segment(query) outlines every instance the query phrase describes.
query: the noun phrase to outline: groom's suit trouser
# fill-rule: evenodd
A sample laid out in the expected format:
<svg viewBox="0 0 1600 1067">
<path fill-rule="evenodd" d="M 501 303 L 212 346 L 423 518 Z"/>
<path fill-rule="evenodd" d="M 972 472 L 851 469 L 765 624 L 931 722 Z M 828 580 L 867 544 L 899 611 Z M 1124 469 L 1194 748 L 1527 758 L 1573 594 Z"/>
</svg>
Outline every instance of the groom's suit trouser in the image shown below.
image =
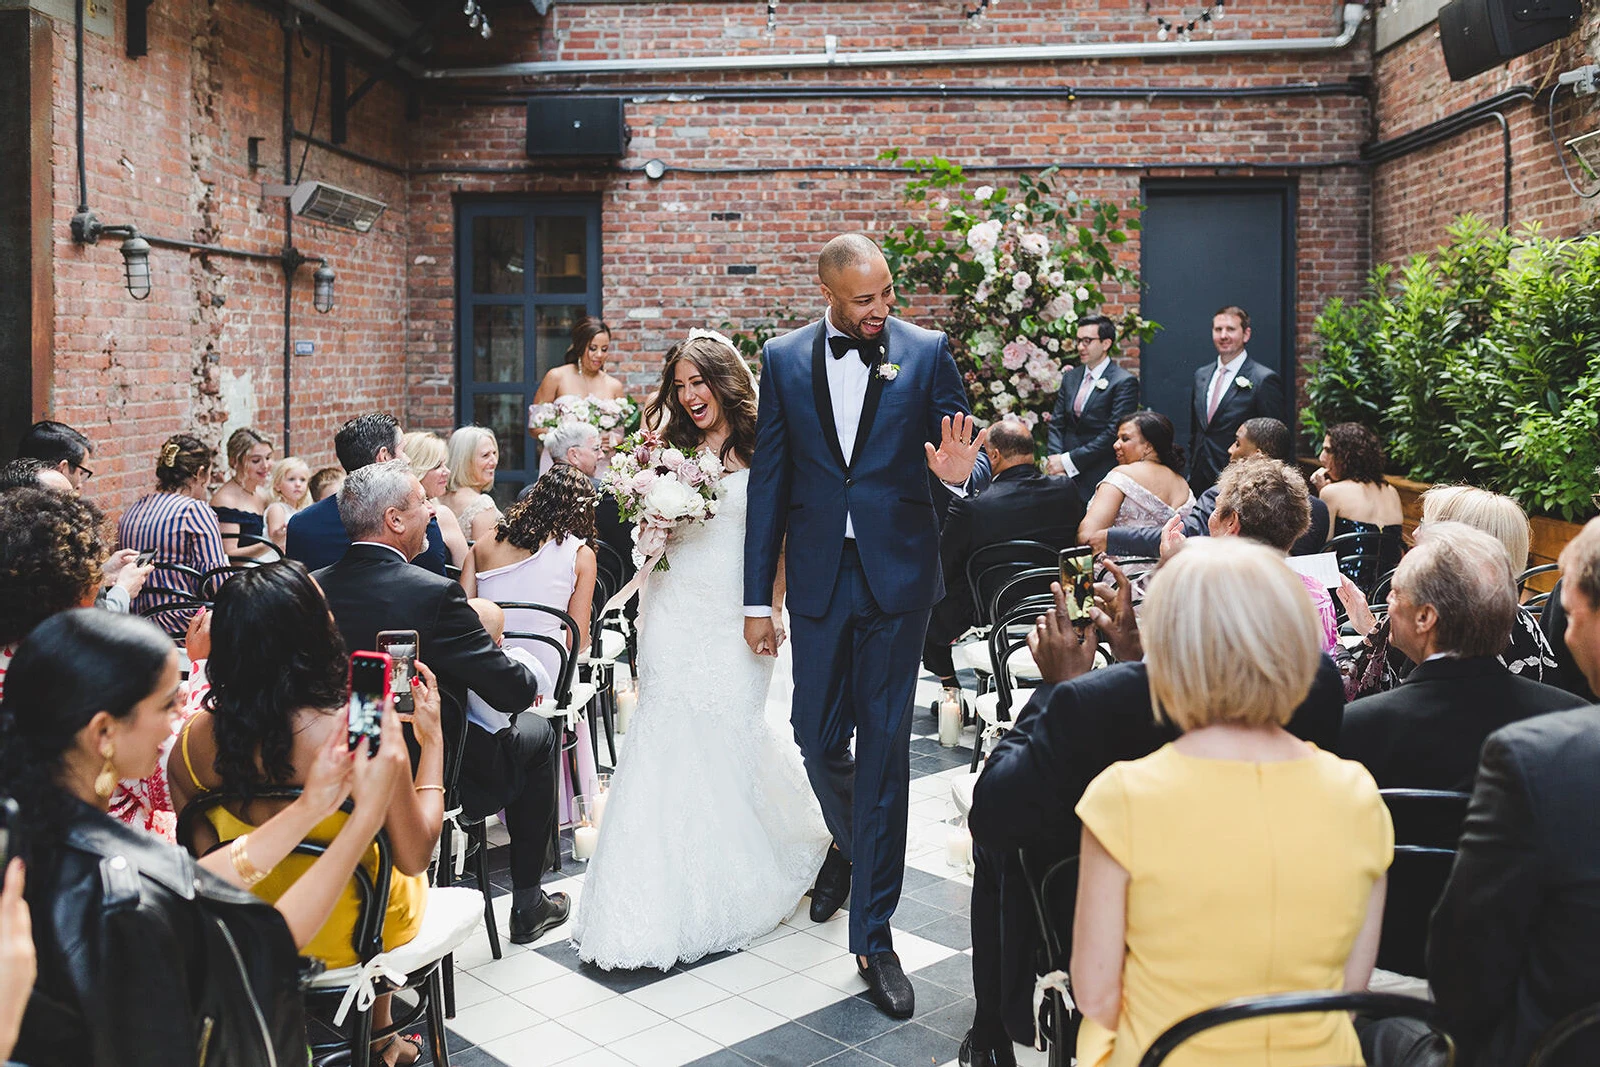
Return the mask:
<svg viewBox="0 0 1600 1067">
<path fill-rule="evenodd" d="M 929 617 L 928 609 L 893 615 L 883 612 L 871 593 L 853 541 L 847 541 L 826 613 L 818 617 L 791 616 L 795 668 L 792 725 L 810 780 L 833 838 L 853 863 L 849 917 L 850 951 L 861 956 L 892 949 L 890 920 L 898 903 L 903 881 L 909 800 L 909 741 L 920 656 Z M 854 759 L 849 746 L 855 734 Z"/>
</svg>

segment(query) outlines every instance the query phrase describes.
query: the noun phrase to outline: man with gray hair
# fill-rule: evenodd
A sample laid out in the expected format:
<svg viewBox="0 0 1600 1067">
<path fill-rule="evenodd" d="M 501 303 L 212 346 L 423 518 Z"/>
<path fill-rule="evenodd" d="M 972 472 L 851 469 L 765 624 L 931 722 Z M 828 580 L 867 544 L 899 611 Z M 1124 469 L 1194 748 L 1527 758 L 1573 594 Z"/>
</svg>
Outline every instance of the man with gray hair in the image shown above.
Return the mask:
<svg viewBox="0 0 1600 1067">
<path fill-rule="evenodd" d="M 1578 700 L 1565 691 L 1511 674 L 1497 657 L 1509 640 L 1517 602 L 1515 576 L 1503 545 L 1494 537 L 1458 522 L 1437 522 L 1418 527 L 1415 548 L 1405 556 L 1393 578 L 1388 599 L 1391 645 L 1417 665 L 1397 688 L 1352 702 L 1346 707 L 1340 735 L 1339 754 L 1365 764 L 1381 788 L 1411 788 L 1469 791 L 1485 737 L 1505 724 L 1579 704 Z"/>
<path fill-rule="evenodd" d="M 447 752 L 446 765 L 461 767 L 457 791 L 447 798 L 447 807 L 460 806 L 471 821 L 503 809 L 509 835 L 513 892 L 509 939 L 518 944 L 530 942 L 567 920 L 570 904 L 565 894 L 546 894 L 540 887 L 547 845 L 554 833 L 557 739 L 546 718 L 526 710 L 554 688 L 541 667 L 518 664 L 493 642 L 459 583 L 410 564 L 425 539 L 434 508 L 406 459 L 391 459 L 364 465 L 350 472 L 337 498 L 339 517 L 353 542 L 338 562 L 315 573 L 348 650 L 374 650 L 380 630 L 414 630 L 418 632 L 418 658 L 435 672 L 441 697 L 441 717 L 448 746 L 461 734 L 468 689 L 507 723 L 495 732 L 468 721 L 462 750 Z"/>
<path fill-rule="evenodd" d="M 560 424 L 546 434 L 543 444 L 551 456 L 553 463 L 574 466 L 592 479 L 596 477 L 601 457 L 599 430 L 590 423 L 570 421 Z"/>
</svg>

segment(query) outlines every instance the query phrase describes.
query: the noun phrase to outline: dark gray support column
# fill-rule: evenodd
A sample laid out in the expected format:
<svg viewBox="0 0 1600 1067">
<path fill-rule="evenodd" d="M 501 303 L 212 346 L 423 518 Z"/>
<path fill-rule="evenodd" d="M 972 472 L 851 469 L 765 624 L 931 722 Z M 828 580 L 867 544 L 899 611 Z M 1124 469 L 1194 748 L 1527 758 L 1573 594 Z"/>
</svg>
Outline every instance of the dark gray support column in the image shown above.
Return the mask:
<svg viewBox="0 0 1600 1067">
<path fill-rule="evenodd" d="M 53 337 L 52 252 L 53 183 L 51 170 L 53 41 L 48 17 L 25 9 L 0 9 L 0 99 L 7 102 L 0 110 L 0 250 L 0 346 L 0 462 L 10 459 L 23 432 L 46 407 L 51 383 Z"/>
</svg>

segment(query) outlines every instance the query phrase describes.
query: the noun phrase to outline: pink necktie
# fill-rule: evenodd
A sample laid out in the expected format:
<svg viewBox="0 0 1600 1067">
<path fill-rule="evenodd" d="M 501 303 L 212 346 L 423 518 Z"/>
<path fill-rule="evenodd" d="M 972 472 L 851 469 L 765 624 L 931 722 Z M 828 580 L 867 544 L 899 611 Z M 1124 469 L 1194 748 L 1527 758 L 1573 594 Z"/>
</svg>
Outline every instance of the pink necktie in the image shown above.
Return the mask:
<svg viewBox="0 0 1600 1067">
<path fill-rule="evenodd" d="M 1219 370 L 1214 381 L 1208 402 L 1207 417 L 1208 423 L 1212 420 L 1226 388 L 1226 375 Z"/>
<path fill-rule="evenodd" d="M 1081 416 L 1087 397 L 1094 383 L 1094 378 L 1085 370 L 1084 379 L 1076 396 L 1073 407 L 1075 416 Z"/>
</svg>

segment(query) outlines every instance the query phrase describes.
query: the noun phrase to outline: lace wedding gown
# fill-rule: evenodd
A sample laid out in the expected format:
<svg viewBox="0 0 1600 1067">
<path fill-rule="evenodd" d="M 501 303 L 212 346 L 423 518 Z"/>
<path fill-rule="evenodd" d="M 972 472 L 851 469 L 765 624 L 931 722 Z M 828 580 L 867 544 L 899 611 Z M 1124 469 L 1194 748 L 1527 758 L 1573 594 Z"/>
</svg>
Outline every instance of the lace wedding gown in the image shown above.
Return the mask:
<svg viewBox="0 0 1600 1067">
<path fill-rule="evenodd" d="M 787 725 L 791 687 L 786 644 L 778 661 L 752 654 L 743 639 L 743 549 L 748 471 L 726 475 L 718 514 L 707 522 L 676 530 L 668 546 L 669 569 L 651 575 L 639 615 L 639 700 L 612 782 L 597 845 L 580 894 L 572 938 L 581 958 L 605 968 L 671 968 L 675 963 L 746 946 L 786 918 L 811 886 L 830 839 Z"/>
</svg>

